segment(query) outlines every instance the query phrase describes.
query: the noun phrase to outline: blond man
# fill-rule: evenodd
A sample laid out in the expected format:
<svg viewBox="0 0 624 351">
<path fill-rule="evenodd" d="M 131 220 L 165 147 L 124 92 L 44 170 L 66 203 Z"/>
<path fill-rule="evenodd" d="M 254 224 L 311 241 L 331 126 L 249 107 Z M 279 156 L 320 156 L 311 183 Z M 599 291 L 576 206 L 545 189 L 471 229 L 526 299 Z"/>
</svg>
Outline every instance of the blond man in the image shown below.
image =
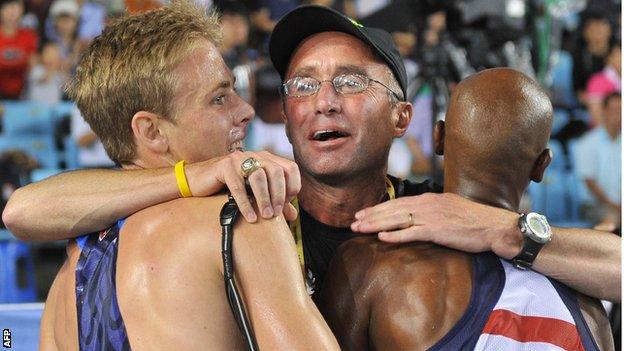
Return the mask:
<svg viewBox="0 0 624 351">
<path fill-rule="evenodd" d="M 139 211 L 101 232 L 82 236 L 68 246 L 68 259 L 57 276 L 49 294 L 42 322 L 41 345 L 42 350 L 123 350 L 131 348 L 137 350 L 228 350 L 244 348 L 244 343 L 228 304 L 224 289 L 220 247 L 221 231 L 218 214 L 226 199 L 224 195 L 210 197 L 174 200 Z M 85 118 L 102 141 L 110 157 L 127 172 L 143 168 L 167 167 L 177 163 L 184 174 L 184 160 L 195 162 L 217 158 L 233 160 L 248 157 L 249 153 L 234 151 L 234 156 L 225 156 L 239 146 L 254 110 L 233 91 L 234 78 L 216 49 L 220 38 L 216 16 L 204 16 L 205 11 L 180 1 L 170 6 L 120 20 L 106 29 L 91 45 L 82 59 L 70 91 Z M 238 276 L 259 347 L 263 349 L 337 349 L 337 343 L 306 292 L 290 233 L 283 216 L 260 220 L 255 225 L 244 222 L 236 225 L 234 243 Z M 256 159 L 261 159 L 264 168 L 252 173 L 257 187 L 264 187 L 265 194 L 274 195 L 269 183 L 281 182 L 286 194 L 288 164 L 271 156 L 251 154 Z M 182 195 L 187 196 L 201 187 L 184 185 L 185 177 L 178 172 L 177 177 Z M 219 181 L 210 172 L 203 184 Z M 243 184 L 242 177 L 232 184 Z"/>
</svg>

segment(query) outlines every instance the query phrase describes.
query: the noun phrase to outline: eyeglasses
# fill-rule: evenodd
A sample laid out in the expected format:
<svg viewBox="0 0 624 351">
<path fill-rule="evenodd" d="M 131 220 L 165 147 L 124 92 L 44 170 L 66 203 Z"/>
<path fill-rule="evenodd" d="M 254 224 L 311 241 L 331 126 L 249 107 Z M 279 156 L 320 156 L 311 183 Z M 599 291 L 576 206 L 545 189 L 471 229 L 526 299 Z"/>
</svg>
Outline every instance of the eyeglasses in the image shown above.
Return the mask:
<svg viewBox="0 0 624 351">
<path fill-rule="evenodd" d="M 307 97 L 316 94 L 320 89 L 322 83 L 327 82 L 331 82 L 335 91 L 340 94 L 345 95 L 361 93 L 367 89 L 371 82 L 378 83 L 389 91 L 399 100 L 401 100 L 398 95 L 384 84 L 374 79 L 358 74 L 342 74 L 335 77 L 331 80 L 326 80 L 320 81 L 311 77 L 295 77 L 290 79 L 280 86 L 280 91 L 284 96 L 291 97 Z"/>
</svg>

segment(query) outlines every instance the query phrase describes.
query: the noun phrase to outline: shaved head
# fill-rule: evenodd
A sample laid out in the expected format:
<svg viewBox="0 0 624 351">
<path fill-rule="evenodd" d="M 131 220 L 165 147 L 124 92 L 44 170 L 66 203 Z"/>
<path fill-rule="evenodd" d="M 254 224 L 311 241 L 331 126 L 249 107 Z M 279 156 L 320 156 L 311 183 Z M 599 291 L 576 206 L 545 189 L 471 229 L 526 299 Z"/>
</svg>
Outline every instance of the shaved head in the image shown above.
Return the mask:
<svg viewBox="0 0 624 351">
<path fill-rule="evenodd" d="M 540 157 L 544 153 L 550 134 L 553 110 L 549 98 L 536 81 L 517 71 L 506 68 L 497 68 L 483 71 L 473 75 L 459 83 L 453 91 L 446 116 L 444 144 L 445 164 L 445 187 L 455 188 L 462 183 L 477 181 L 494 186 L 504 182 L 522 192 L 531 178 L 535 178 L 532 173 Z"/>
</svg>

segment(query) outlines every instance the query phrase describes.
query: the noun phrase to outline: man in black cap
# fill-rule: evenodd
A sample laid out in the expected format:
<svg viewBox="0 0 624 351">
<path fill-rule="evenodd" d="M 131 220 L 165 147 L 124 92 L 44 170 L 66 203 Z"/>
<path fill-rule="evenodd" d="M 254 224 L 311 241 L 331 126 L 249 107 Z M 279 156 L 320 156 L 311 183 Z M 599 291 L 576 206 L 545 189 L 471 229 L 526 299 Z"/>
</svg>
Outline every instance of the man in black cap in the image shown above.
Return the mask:
<svg viewBox="0 0 624 351">
<path fill-rule="evenodd" d="M 311 294 L 320 289 L 329 262 L 339 244 L 363 232 L 380 232 L 381 240 L 394 241 L 424 240 L 468 252 L 492 251 L 503 258 L 512 259 L 522 268 L 532 267 L 544 274 L 559 279 L 577 290 L 599 298 L 620 300 L 620 241 L 617 237 L 592 231 L 554 228 L 552 240 L 534 262 L 537 252 L 545 243 L 537 243 L 518 229 L 519 214 L 472 202 L 450 194 L 412 196 L 435 190 L 431 183 L 417 184 L 386 176 L 388 151 L 393 138 L 403 136 L 412 116 L 411 104 L 404 101 L 406 88 L 405 70 L 389 34 L 381 30 L 366 27 L 330 9 L 316 6 L 304 6 L 289 13 L 276 26 L 270 45 L 271 57 L 283 80 L 284 112 L 288 135 L 301 171 L 302 189 L 296 204 L 301 214 L 289 223 L 297 242 L 300 263 L 306 274 Z M 80 177 L 62 175 L 33 187 L 27 187 L 17 193 L 4 215 L 5 223 L 26 239 L 63 238 L 77 229 L 62 223 L 80 223 L 81 229 L 91 231 L 108 226 L 116 218 L 165 200 L 158 196 L 171 180 L 157 170 L 141 174 L 142 183 L 163 185 L 133 189 L 125 184 L 136 181 L 134 174 L 107 175 L 104 171 Z M 28 222 L 29 218 L 49 218 L 60 206 L 71 220 L 56 219 L 54 225 L 41 221 L 36 223 Z M 204 186 L 202 177 L 192 177 L 191 188 Z M 104 206 L 94 205 L 115 202 L 114 210 L 103 211 Z M 30 205 L 55 203 L 54 208 Z M 118 201 L 119 193 L 123 192 L 125 201 Z M 359 211 L 384 202 L 380 207 Z M 434 234 L 447 233 L 444 237 Z"/>
<path fill-rule="evenodd" d="M 620 300 L 620 238 L 596 231 L 553 228 L 552 241 L 537 242 L 529 235 L 520 231 L 518 213 L 475 203 L 451 194 L 412 196 L 436 190 L 430 183 L 417 184 L 398 180 L 386 175 L 389 148 L 393 138 L 402 136 L 411 120 L 412 106 L 404 100 L 407 86 L 405 68 L 388 32 L 364 26 L 326 7 L 301 7 L 285 16 L 274 29 L 270 44 L 271 59 L 283 80 L 284 115 L 287 131 L 302 178 L 302 188 L 298 197 L 300 217 L 292 223 L 309 283 L 316 283 L 316 291 L 320 288 L 329 262 L 339 244 L 361 232 L 379 233 L 379 239 L 391 242 L 428 241 L 460 250 L 472 252 L 492 251 L 500 257 L 511 260 L 520 269 L 534 268 L 541 273 L 554 277 L 584 293 L 606 299 Z M 549 228 L 545 218 L 540 225 Z M 537 262 L 535 257 L 544 246 Z"/>
</svg>

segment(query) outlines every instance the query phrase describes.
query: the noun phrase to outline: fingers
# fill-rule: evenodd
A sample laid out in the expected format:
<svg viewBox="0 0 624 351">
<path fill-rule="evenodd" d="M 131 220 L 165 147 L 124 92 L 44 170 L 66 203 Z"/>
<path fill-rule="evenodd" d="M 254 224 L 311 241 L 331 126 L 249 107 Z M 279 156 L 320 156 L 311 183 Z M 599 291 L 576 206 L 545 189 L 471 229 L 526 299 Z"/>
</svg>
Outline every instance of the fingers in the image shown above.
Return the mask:
<svg viewBox="0 0 624 351">
<path fill-rule="evenodd" d="M 277 164 L 282 168 L 286 182 L 286 188 L 285 201 L 290 202 L 298 194 L 301 189 L 301 181 L 299 169 L 296 163 L 292 161 L 272 154 L 268 152 L 263 152 L 262 154 Z"/>
<path fill-rule="evenodd" d="M 298 212 L 294 206 L 290 203 L 287 203 L 284 209 L 283 213 L 286 220 L 289 221 L 295 220 L 297 218 Z"/>
<path fill-rule="evenodd" d="M 359 220 L 365 217 L 369 217 L 373 215 L 381 214 L 393 211 L 396 211 L 396 207 L 403 205 L 405 197 L 397 199 L 386 201 L 379 204 L 359 211 L 355 214 L 355 218 Z"/>
<path fill-rule="evenodd" d="M 249 198 L 246 191 L 244 181 L 242 177 L 236 172 L 224 172 L 224 179 L 225 183 L 236 202 L 240 210 L 246 221 L 252 223 L 256 222 L 257 218 L 256 214 Z"/>
<path fill-rule="evenodd" d="M 418 225 L 415 215 L 410 218 L 408 211 L 391 211 L 386 213 L 377 213 L 365 217 L 360 220 L 358 220 L 351 225 L 351 229 L 354 231 L 368 233 L 384 231 L 388 231 L 407 228 L 412 225 Z"/>
<path fill-rule="evenodd" d="M 264 168 L 264 170 L 268 176 L 268 187 L 270 195 L 270 199 L 272 207 L 272 211 L 276 215 L 281 214 L 286 200 L 286 181 L 285 172 L 283 168 L 279 165 L 275 163 L 268 163 Z M 263 217 L 269 218 L 271 217 L 266 217 L 263 213 Z"/>
<path fill-rule="evenodd" d="M 248 179 L 261 216 L 266 219 L 271 218 L 274 212 L 271 202 L 271 197 L 269 193 L 268 179 L 267 178 L 266 171 L 262 168 L 261 168 L 251 174 Z"/>
<path fill-rule="evenodd" d="M 250 201 L 245 194 L 244 179 L 240 167 L 244 160 L 250 157 L 257 159 L 262 167 L 251 173 L 247 179 L 251 188 L 253 197 L 254 197 L 261 216 L 267 219 L 283 213 L 286 219 L 290 220 L 296 218 L 297 211 L 288 203 L 294 198 L 301 188 L 301 182 L 298 168 L 294 162 L 279 157 L 266 152 L 246 152 L 236 151 L 226 157 L 228 161 L 221 163 L 223 177 L 244 216 L 248 222 L 256 222 L 255 211 L 252 216 L 253 208 Z"/>
<path fill-rule="evenodd" d="M 420 230 L 419 226 L 413 226 L 408 228 L 394 231 L 385 231 L 379 232 L 378 237 L 381 241 L 392 243 L 404 243 L 416 241 L 429 241 L 428 237 L 426 236 L 424 231 Z"/>
</svg>

